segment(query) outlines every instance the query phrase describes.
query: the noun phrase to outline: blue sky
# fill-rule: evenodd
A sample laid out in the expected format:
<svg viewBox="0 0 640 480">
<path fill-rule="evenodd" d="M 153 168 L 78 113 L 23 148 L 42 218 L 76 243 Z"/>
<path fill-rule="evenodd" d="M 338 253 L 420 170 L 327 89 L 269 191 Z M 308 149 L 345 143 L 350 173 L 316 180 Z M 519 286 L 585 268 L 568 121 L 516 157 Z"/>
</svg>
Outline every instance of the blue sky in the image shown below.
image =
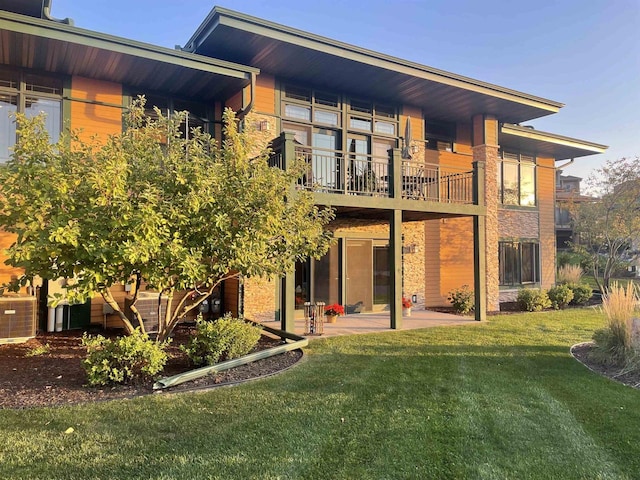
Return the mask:
<svg viewBox="0 0 640 480">
<path fill-rule="evenodd" d="M 431 0 L 416 1 L 346 0 L 233 0 L 208 1 L 200 0 L 96 0 L 90 1 L 52 0 L 52 16 L 73 18 L 76 26 L 163 46 L 184 45 L 215 4 L 282 24 L 423 64 L 565 103 L 558 114 L 528 123 L 542 130 L 609 145 L 607 153 L 579 159 L 564 173 L 585 177 L 605 161 L 640 156 L 640 0 L 565 0 L 513 1 Z"/>
</svg>

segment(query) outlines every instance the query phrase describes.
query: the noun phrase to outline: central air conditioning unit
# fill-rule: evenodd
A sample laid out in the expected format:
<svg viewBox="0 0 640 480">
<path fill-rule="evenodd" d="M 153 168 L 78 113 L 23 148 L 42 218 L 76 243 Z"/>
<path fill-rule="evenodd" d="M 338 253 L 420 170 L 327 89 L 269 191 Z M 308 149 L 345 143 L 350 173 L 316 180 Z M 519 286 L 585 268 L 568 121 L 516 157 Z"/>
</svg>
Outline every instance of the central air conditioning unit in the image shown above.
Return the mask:
<svg viewBox="0 0 640 480">
<path fill-rule="evenodd" d="M 0 296 L 0 344 L 7 343 L 20 343 L 36 336 L 36 319 L 37 305 L 35 296 L 21 295 Z"/>
<path fill-rule="evenodd" d="M 159 294 L 154 292 L 140 292 L 137 300 L 135 306 L 142 318 L 145 331 L 148 333 L 157 333 L 159 330 L 158 303 L 158 298 Z M 139 325 L 138 321 L 131 308 L 134 298 L 132 295 L 125 298 L 125 308 L 124 312 L 127 317 L 135 327 Z M 163 295 L 161 298 L 161 315 L 163 320 L 166 313 L 167 303 L 167 297 Z"/>
</svg>

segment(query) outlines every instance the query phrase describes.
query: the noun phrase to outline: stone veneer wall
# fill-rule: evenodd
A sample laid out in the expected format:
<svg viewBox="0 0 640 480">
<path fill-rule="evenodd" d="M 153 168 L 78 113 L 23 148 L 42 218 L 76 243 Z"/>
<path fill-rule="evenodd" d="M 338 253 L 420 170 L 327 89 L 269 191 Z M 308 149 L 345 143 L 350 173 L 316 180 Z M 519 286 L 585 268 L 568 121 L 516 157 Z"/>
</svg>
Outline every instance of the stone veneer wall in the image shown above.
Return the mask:
<svg viewBox="0 0 640 480">
<path fill-rule="evenodd" d="M 505 209 L 500 208 L 498 212 L 499 233 L 500 239 L 515 239 L 526 238 L 528 239 L 539 238 L 539 213 L 536 211 L 528 211 Z"/>
<path fill-rule="evenodd" d="M 498 251 L 499 233 L 498 200 L 497 170 L 498 166 L 498 146 L 488 145 L 478 145 L 473 147 L 473 155 L 474 161 L 484 162 L 485 166 L 485 202 L 486 208 L 485 227 L 486 249 L 485 247 L 486 268 L 487 311 L 499 311 L 499 264 Z"/>
</svg>

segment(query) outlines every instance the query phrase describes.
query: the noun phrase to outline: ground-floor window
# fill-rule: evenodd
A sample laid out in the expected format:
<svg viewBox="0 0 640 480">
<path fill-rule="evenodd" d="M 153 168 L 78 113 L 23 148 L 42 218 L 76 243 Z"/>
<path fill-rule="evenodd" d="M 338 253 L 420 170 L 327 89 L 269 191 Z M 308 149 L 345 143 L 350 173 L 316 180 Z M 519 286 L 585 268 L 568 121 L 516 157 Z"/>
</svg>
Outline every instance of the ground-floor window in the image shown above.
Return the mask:
<svg viewBox="0 0 640 480">
<path fill-rule="evenodd" d="M 540 266 L 539 244 L 536 242 L 519 241 L 499 242 L 499 285 L 512 286 L 531 283 L 536 283 L 540 281 Z"/>
</svg>

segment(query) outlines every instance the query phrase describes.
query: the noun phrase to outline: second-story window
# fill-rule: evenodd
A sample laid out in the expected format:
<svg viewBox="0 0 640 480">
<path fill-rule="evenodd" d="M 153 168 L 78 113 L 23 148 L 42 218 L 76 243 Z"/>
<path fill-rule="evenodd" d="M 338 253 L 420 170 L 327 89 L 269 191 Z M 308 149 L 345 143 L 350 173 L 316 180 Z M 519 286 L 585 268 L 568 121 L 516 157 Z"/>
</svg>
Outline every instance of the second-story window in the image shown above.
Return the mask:
<svg viewBox="0 0 640 480">
<path fill-rule="evenodd" d="M 519 153 L 501 152 L 501 161 L 498 167 L 498 186 L 499 202 L 505 205 L 536 206 L 536 165 L 534 156 Z"/>
<path fill-rule="evenodd" d="M 12 113 L 20 112 L 32 117 L 41 113 L 45 113 L 45 127 L 52 143 L 57 142 L 61 133 L 62 99 L 62 79 L 44 75 L 34 74 L 17 70 L 0 68 L 0 163 L 5 162 L 9 159 L 12 147 L 16 141 L 16 128 L 15 119 L 11 117 Z"/>
<path fill-rule="evenodd" d="M 213 117 L 209 108 L 204 104 L 198 102 L 173 98 L 160 95 L 150 94 L 145 94 L 146 101 L 145 108 L 145 114 L 152 118 L 156 118 L 154 107 L 157 107 L 166 116 L 170 115 L 174 112 L 188 111 L 187 117 L 180 127 L 183 135 L 188 138 L 193 128 L 200 127 L 203 132 L 213 135 L 212 122 Z M 138 97 L 135 94 L 133 98 Z"/>
<path fill-rule="evenodd" d="M 453 145 L 456 139 L 456 124 L 452 122 L 425 120 L 425 131 L 426 149 L 453 152 Z"/>
</svg>

